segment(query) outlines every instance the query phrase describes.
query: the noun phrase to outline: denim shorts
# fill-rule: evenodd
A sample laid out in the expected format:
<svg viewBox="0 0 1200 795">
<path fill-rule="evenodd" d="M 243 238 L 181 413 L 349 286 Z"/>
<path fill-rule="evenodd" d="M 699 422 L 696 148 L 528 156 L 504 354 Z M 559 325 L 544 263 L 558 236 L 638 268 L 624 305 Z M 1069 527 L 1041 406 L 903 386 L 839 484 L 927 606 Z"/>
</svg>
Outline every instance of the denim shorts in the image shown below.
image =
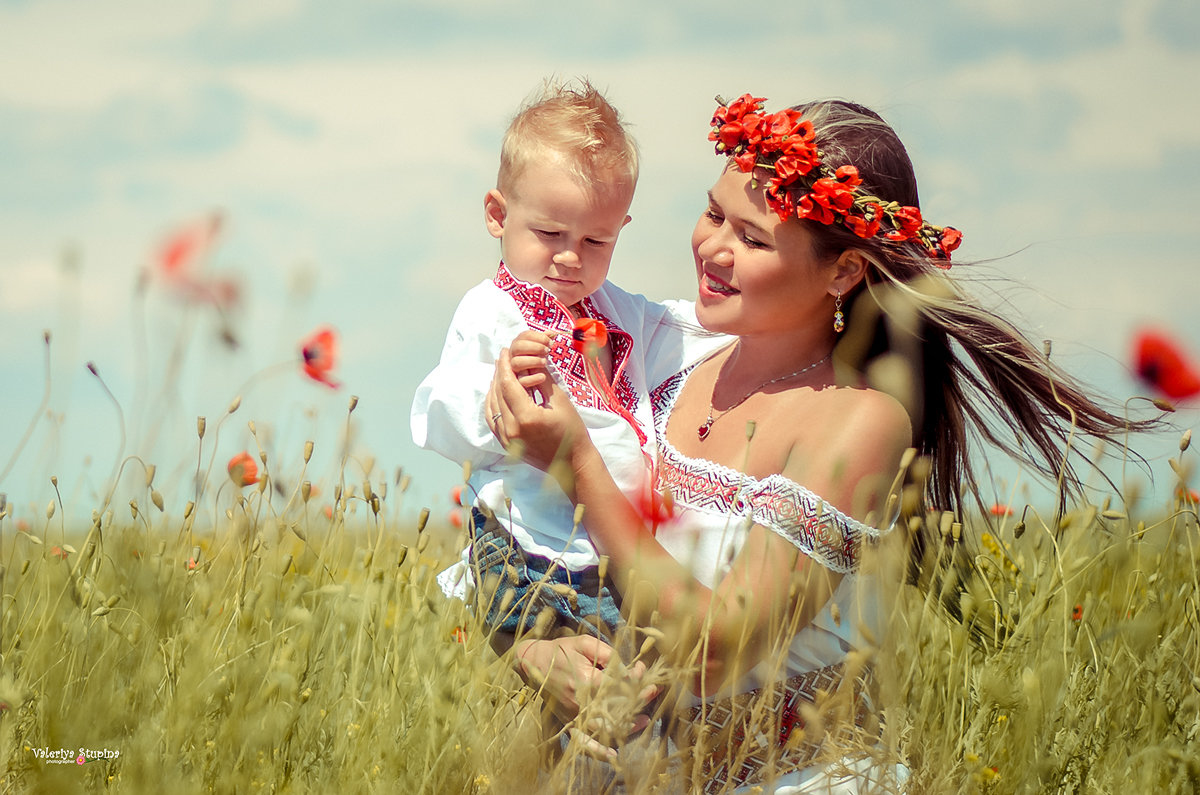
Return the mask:
<svg viewBox="0 0 1200 795">
<path fill-rule="evenodd" d="M 596 566 L 573 572 L 542 556 L 526 553 L 490 512 L 473 507 L 470 559 L 478 585 L 477 598 L 486 625 L 494 630 L 518 635 L 533 629 L 540 614 L 549 608 L 554 615 L 547 632 L 553 636 L 558 629 L 574 634 L 590 634 L 609 642 L 623 621 L 613 591 L 601 581 Z"/>
</svg>

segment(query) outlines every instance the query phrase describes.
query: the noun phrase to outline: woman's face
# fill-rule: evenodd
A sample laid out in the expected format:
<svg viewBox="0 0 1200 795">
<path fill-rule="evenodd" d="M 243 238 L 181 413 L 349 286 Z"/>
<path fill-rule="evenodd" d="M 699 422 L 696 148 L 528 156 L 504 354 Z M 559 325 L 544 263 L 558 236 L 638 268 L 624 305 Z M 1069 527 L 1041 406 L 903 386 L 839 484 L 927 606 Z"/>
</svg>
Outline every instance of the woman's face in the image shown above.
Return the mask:
<svg viewBox="0 0 1200 795">
<path fill-rule="evenodd" d="M 835 268 L 819 261 L 813 250 L 814 238 L 805 225 L 793 219 L 785 223 L 767 206 L 762 188 L 766 178 L 758 173 L 758 187 L 750 188 L 751 176 L 732 165 L 726 168 L 710 191 L 708 205 L 693 231 L 692 246 L 699 285 L 697 316 L 703 326 L 712 331 L 740 335 L 790 333 L 810 326 L 815 322 L 832 323 L 832 284 Z"/>
</svg>

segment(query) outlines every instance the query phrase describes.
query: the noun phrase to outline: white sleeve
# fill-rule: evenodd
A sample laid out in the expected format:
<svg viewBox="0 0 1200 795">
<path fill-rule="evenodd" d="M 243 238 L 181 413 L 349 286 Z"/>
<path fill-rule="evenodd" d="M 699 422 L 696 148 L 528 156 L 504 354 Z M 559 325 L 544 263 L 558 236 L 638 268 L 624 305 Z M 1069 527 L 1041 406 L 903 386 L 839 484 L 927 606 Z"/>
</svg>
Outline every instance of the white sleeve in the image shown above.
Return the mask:
<svg viewBox="0 0 1200 795">
<path fill-rule="evenodd" d="M 644 332 L 647 387 L 652 389 L 729 342 L 729 336 L 709 332 L 701 327 L 696 318 L 694 301 L 673 299 L 654 305 L 659 311 L 646 313 L 646 322 Z"/>
<path fill-rule="evenodd" d="M 414 443 L 456 462 L 471 461 L 474 468 L 487 469 L 499 463 L 506 453 L 488 427 L 484 413 L 485 398 L 493 377 L 495 362 L 501 349 L 510 344 L 513 338 L 527 327 L 511 299 L 488 281 L 470 290 L 460 303 L 453 317 L 438 364 L 416 389 L 410 416 L 410 426 Z"/>
</svg>

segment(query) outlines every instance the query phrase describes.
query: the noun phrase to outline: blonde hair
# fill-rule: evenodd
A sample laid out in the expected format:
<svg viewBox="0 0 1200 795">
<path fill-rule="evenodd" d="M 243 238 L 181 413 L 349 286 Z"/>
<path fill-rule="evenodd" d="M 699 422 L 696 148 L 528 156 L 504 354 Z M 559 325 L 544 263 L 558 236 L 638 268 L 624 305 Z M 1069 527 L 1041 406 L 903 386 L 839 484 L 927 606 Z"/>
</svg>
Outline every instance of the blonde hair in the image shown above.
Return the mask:
<svg viewBox="0 0 1200 795">
<path fill-rule="evenodd" d="M 617 111 L 591 83 L 583 78 L 569 82 L 547 81 L 538 93 L 524 104 L 512 120 L 503 139 L 497 185 L 502 192 L 512 191 L 515 182 L 532 162 L 551 155 L 558 155 L 569 172 L 580 184 L 593 189 L 625 189 L 632 192 L 638 178 L 639 160 L 637 145 Z"/>
</svg>

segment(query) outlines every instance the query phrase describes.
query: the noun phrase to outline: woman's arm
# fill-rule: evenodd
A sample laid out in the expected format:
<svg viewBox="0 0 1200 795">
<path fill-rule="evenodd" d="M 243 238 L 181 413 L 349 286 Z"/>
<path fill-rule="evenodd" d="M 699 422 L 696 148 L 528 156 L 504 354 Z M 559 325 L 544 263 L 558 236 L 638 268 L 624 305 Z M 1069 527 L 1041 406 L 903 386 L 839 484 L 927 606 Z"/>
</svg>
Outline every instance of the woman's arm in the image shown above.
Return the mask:
<svg viewBox="0 0 1200 795">
<path fill-rule="evenodd" d="M 840 577 L 809 558 L 788 541 L 758 525 L 751 527 L 742 548 L 715 589 L 702 588 L 691 572 L 662 547 L 616 485 L 568 399 L 549 382 L 537 386 L 541 405 L 532 400 L 515 378 L 507 350 L 499 356 L 491 400 L 501 415 L 501 442 L 520 448 L 526 460 L 554 475 L 574 502 L 585 506 L 585 522 L 592 542 L 608 558 L 630 622 L 656 625 L 671 637 L 679 665 L 698 660 L 696 690 L 708 694 L 750 670 L 773 647 L 784 645 L 818 613 L 834 591 Z M 833 504 L 848 504 L 862 483 L 893 471 L 909 441 L 908 421 L 897 404 L 875 399 L 863 401 L 842 436 L 825 457 L 833 466 L 824 480 L 815 477 L 814 490 L 825 488 Z M 794 455 L 782 474 L 791 477 L 813 467 Z"/>
</svg>

